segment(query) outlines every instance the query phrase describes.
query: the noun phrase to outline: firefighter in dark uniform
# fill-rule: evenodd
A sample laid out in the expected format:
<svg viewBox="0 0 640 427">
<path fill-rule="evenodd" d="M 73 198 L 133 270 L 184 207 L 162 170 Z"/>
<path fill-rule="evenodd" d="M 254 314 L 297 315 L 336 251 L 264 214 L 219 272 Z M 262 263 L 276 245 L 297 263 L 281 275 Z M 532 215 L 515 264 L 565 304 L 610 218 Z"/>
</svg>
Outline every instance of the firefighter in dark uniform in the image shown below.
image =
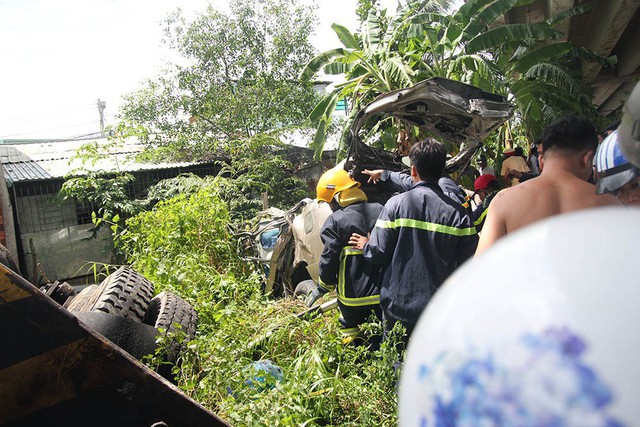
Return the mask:
<svg viewBox="0 0 640 427">
<path fill-rule="evenodd" d="M 307 298 L 306 303 L 309 307 L 322 295 L 335 289 L 341 314 L 340 320 L 343 340 L 347 344 L 360 336 L 359 326 L 364 323 L 374 314 L 380 319 L 381 315 L 379 300 L 380 267 L 367 262 L 363 258 L 361 250 L 351 247 L 348 243 L 352 233 L 368 234 L 374 226 L 383 206 L 378 203 L 368 203 L 366 195 L 360 188 L 360 183 L 352 179 L 345 170 L 338 166 L 322 174 L 317 187 L 317 199 L 331 204 L 333 212 L 326 220 L 321 230 L 321 238 L 324 245 L 319 264 L 320 281 L 317 287 Z"/>
<path fill-rule="evenodd" d="M 382 169 L 372 170 L 365 169 L 362 173 L 369 176 L 368 182 L 376 184 L 380 181 L 390 183 L 394 191 L 403 192 L 407 191 L 414 186 L 414 182 L 411 176 L 405 173 L 391 171 Z M 443 174 L 437 181 L 438 185 L 442 190 L 442 192 L 452 200 L 460 204 L 471 212 L 471 208 L 470 199 L 462 188 L 459 187 L 447 174 Z M 405 159 L 408 157 L 404 157 L 402 160 L 405 165 L 409 166 L 409 164 Z"/>
<path fill-rule="evenodd" d="M 500 190 L 500 187 L 497 178 L 491 174 L 485 174 L 477 178 L 474 183 L 475 194 L 477 194 L 481 201 L 471 215 L 475 227 L 478 233 L 482 230 L 487 213 L 489 205 L 493 199 Z"/>
<path fill-rule="evenodd" d="M 368 239 L 365 233 L 355 233 L 349 241 L 354 247 L 363 249 L 364 258 L 374 264 L 385 267 L 381 286 L 380 299 L 383 316 L 385 337 L 396 323 L 400 322 L 407 331 L 403 345 L 407 342 L 420 315 L 432 296 L 455 269 L 474 254 L 478 241 L 477 232 L 466 209 L 446 196 L 438 184 L 438 179 L 442 176 L 446 159 L 446 149 L 439 141 L 428 139 L 414 144 L 410 151 L 411 173 L 414 183 L 411 189 L 389 199 Z"/>
</svg>

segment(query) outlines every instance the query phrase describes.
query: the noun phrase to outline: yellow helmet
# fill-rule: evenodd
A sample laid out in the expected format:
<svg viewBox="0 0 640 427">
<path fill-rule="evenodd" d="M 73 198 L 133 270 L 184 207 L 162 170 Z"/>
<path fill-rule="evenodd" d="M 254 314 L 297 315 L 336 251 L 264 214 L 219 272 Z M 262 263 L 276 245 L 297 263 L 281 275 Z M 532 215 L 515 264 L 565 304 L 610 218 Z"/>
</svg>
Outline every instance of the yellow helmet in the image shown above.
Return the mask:
<svg viewBox="0 0 640 427">
<path fill-rule="evenodd" d="M 338 193 L 344 190 L 355 186 L 360 187 L 361 184 L 353 179 L 345 170 L 338 166 L 325 172 L 319 179 L 316 190 L 317 194 L 317 199 L 330 203 L 336 193 Z"/>
</svg>

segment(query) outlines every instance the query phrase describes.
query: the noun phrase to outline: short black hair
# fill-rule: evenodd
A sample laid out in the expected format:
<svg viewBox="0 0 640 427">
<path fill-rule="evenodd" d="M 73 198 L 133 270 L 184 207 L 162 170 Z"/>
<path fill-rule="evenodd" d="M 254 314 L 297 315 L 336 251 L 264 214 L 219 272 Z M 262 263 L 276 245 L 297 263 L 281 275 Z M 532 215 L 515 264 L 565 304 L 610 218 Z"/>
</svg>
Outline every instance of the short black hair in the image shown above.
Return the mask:
<svg viewBox="0 0 640 427">
<path fill-rule="evenodd" d="M 515 155 L 522 156 L 524 153 L 522 147 L 518 146 L 514 149 Z"/>
<path fill-rule="evenodd" d="M 606 127 L 604 132 L 602 132 L 606 135 L 608 131 L 614 131 L 617 129 L 621 122 L 621 120 L 617 120 L 613 122 Z"/>
<path fill-rule="evenodd" d="M 598 144 L 598 135 L 596 129 L 591 121 L 583 116 L 575 114 L 568 114 L 561 117 L 548 126 L 543 132 L 541 138 L 543 148 L 545 152 L 556 149 L 566 149 L 574 151 L 590 150 L 595 151 Z"/>
<path fill-rule="evenodd" d="M 446 149 L 442 143 L 432 138 L 428 138 L 415 144 L 410 148 L 409 157 L 412 165 L 416 167 L 417 172 L 421 180 L 433 180 L 438 179 L 443 175 L 446 162 L 446 157 L 447 153 Z"/>
</svg>

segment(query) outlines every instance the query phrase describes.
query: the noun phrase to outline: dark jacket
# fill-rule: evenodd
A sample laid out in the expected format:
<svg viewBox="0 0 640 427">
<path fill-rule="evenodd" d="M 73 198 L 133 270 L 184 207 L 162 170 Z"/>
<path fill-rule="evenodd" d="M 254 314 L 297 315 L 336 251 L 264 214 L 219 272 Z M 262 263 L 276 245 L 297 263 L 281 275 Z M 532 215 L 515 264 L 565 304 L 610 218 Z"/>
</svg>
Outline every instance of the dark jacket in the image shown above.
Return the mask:
<svg viewBox="0 0 640 427">
<path fill-rule="evenodd" d="M 393 197 L 387 202 L 363 251 L 365 259 L 385 268 L 381 286 L 380 302 L 383 310 L 390 316 L 398 320 L 409 323 L 415 323 L 431 297 L 449 275 L 466 260 L 474 254 L 478 240 L 477 233 L 465 208 L 449 199 L 435 182 L 419 182 L 410 190 Z"/>
<path fill-rule="evenodd" d="M 471 213 L 471 218 L 476 229 L 478 233 L 482 230 L 486 217 L 489 205 L 498 192 L 497 190 L 492 194 L 488 195 L 476 209 Z"/>
<path fill-rule="evenodd" d="M 446 196 L 462 205 L 463 207 L 468 208 L 470 207 L 468 198 L 463 190 L 448 176 L 443 176 L 438 181 L 438 185 Z M 410 175 L 403 173 L 384 170 L 381 175 L 381 180 L 390 182 L 396 191 L 402 192 L 407 191 L 413 187 L 414 183 L 412 178 Z"/>
<path fill-rule="evenodd" d="M 378 203 L 370 203 L 362 202 L 350 205 L 334 212 L 327 218 L 321 230 L 321 237 L 324 247 L 319 263 L 320 277 L 320 286 L 329 291 L 337 288 L 338 298 L 341 303 L 347 306 L 361 306 L 379 304 L 380 267 L 371 264 L 364 260 L 361 250 L 357 250 L 348 244 L 349 239 L 354 232 L 365 236 L 372 230 L 383 207 Z"/>
</svg>

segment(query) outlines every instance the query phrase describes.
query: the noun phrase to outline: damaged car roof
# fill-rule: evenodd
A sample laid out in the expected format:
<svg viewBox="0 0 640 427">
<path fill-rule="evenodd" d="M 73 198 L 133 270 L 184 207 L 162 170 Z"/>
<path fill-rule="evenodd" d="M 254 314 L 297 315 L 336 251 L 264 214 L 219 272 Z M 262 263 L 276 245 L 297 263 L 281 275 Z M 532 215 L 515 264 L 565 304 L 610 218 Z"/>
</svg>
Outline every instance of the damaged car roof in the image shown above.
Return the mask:
<svg viewBox="0 0 640 427">
<path fill-rule="evenodd" d="M 368 117 L 378 114 L 388 114 L 429 130 L 436 136 L 451 142 L 461 143 L 470 140 L 482 140 L 511 116 L 514 107 L 503 96 L 483 91 L 476 87 L 452 80 L 437 77 L 425 80 L 411 87 L 386 93 L 378 97 L 358 113 L 352 127 L 352 133 L 356 135 Z"/>
</svg>

